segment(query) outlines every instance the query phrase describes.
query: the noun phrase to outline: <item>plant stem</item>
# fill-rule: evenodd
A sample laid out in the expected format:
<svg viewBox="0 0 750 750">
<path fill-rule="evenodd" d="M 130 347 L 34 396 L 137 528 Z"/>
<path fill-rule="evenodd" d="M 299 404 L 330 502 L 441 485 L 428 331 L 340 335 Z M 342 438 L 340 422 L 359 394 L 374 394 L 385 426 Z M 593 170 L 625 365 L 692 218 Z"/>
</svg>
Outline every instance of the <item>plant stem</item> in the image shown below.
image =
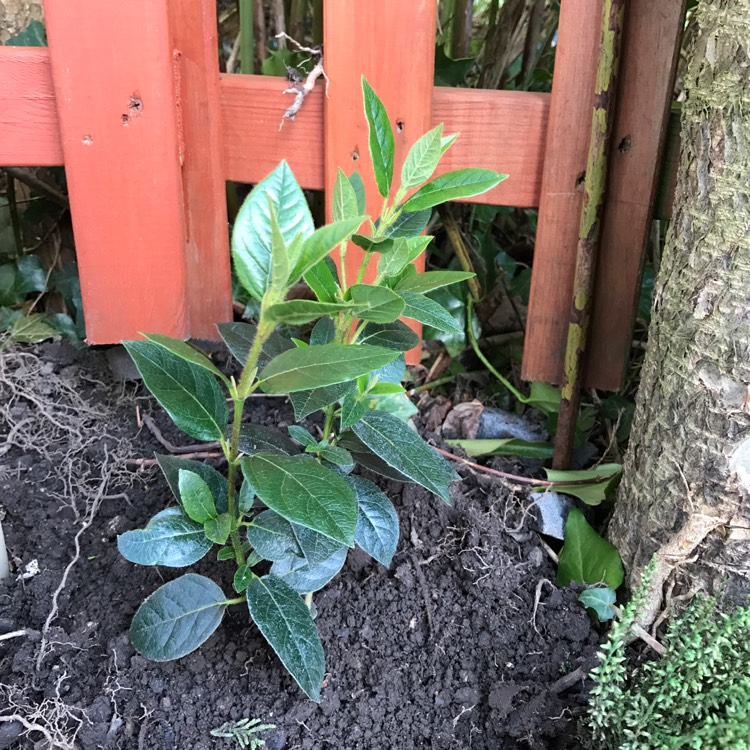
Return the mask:
<svg viewBox="0 0 750 750">
<path fill-rule="evenodd" d="M 366 251 L 357 276 L 356 282 L 357 284 L 361 283 L 363 279 L 371 258 L 373 254 L 372 251 Z M 372 236 L 375 237 L 375 235 Z"/>
<path fill-rule="evenodd" d="M 239 0 L 240 32 L 240 72 L 243 74 L 250 74 L 254 73 L 255 42 L 254 33 L 254 0 Z"/>
<path fill-rule="evenodd" d="M 347 289 L 346 268 L 346 256 L 348 245 L 348 241 L 345 241 L 340 244 L 340 271 L 341 291 L 343 295 Z"/>
<path fill-rule="evenodd" d="M 313 595 L 312 591 L 305 594 L 305 596 L 304 600 L 309 610 L 312 606 Z"/>
<path fill-rule="evenodd" d="M 426 391 L 444 384 L 453 383 L 456 379 L 456 375 L 451 374 L 416 387 L 412 389 L 407 393 L 410 395 Z"/>
</svg>

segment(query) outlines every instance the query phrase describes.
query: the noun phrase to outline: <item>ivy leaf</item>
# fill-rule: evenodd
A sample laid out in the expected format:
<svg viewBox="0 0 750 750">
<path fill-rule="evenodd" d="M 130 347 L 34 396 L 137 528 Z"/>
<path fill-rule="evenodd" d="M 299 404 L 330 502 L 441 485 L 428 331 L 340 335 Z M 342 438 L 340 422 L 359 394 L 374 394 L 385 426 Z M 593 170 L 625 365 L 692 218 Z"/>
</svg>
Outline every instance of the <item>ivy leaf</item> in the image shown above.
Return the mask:
<svg viewBox="0 0 750 750">
<path fill-rule="evenodd" d="M 411 188 L 420 185 L 429 179 L 435 170 L 442 155 L 441 143 L 442 139 L 443 125 L 442 123 L 426 133 L 417 140 L 411 148 L 403 165 L 401 175 L 401 184 L 403 188 Z"/>
<path fill-rule="evenodd" d="M 270 571 L 271 575 L 283 580 L 286 584 L 299 593 L 317 592 L 333 579 L 341 571 L 349 550 L 345 547 L 341 547 L 329 557 L 314 565 L 301 558 L 292 556 L 273 564 Z"/>
<path fill-rule="evenodd" d="M 559 564 L 557 576 L 557 585 L 568 586 L 572 581 L 591 585 L 603 583 L 615 590 L 621 585 L 624 579 L 624 570 L 618 550 L 609 542 L 601 537 L 589 524 L 580 510 L 573 508 L 569 511 L 565 526 L 565 540 L 559 556 Z"/>
<path fill-rule="evenodd" d="M 318 702 L 325 670 L 323 649 L 318 632 L 309 610 L 297 592 L 281 580 L 271 575 L 260 578 L 255 576 L 246 590 L 246 594 L 250 616 L 296 682 L 313 701 Z"/>
<path fill-rule="evenodd" d="M 294 455 L 299 453 L 299 449 L 293 441 L 280 430 L 262 425 L 248 424 L 243 424 L 240 429 L 239 448 L 242 453 L 250 455 L 260 452 L 270 452 L 285 455 Z"/>
<path fill-rule="evenodd" d="M 395 142 L 392 128 L 385 108 L 363 75 L 362 80 L 365 113 L 368 125 L 369 137 L 369 149 L 375 177 L 379 193 L 384 197 L 388 197 L 392 183 L 394 164 Z"/>
<path fill-rule="evenodd" d="M 381 367 L 397 357 L 392 350 L 377 346 L 334 344 L 290 350 L 274 358 L 260 373 L 261 388 L 268 393 L 286 393 L 313 389 L 331 385 L 354 379 L 360 375 Z"/>
<path fill-rule="evenodd" d="M 233 356 L 244 366 L 257 331 L 257 326 L 247 323 L 237 322 L 216 324 L 222 338 Z M 266 341 L 263 347 L 262 352 L 258 360 L 258 366 L 263 367 L 271 359 L 285 351 L 294 348 L 294 344 L 288 339 L 276 333 L 272 333 Z"/>
<path fill-rule="evenodd" d="M 152 342 L 161 346 L 182 359 L 207 370 L 227 382 L 229 381 L 224 375 L 211 361 L 207 356 L 194 347 L 184 341 L 160 334 L 144 334 L 147 339 Z"/>
<path fill-rule="evenodd" d="M 319 388 L 309 391 L 300 391 L 288 394 L 293 407 L 296 420 L 304 419 L 308 415 L 340 400 L 356 386 L 352 380 L 334 385 Z"/>
<path fill-rule="evenodd" d="M 350 181 L 340 167 L 338 170 L 333 192 L 332 215 L 333 221 L 340 221 L 354 218 L 361 214 L 358 205 L 357 195 Z"/>
<path fill-rule="evenodd" d="M 248 527 L 247 534 L 248 540 L 256 551 L 265 559 L 271 561 L 283 560 L 291 555 L 301 555 L 302 551 L 295 535 L 292 524 L 272 510 L 265 510 L 252 519 L 252 524 Z"/>
<path fill-rule="evenodd" d="M 311 529 L 348 546 L 353 546 L 357 515 L 357 504 L 353 491 L 344 479 L 307 456 L 287 457 L 269 453 L 260 453 L 241 459 L 244 475 L 250 478 L 260 499 L 270 508 L 289 521 Z"/>
<path fill-rule="evenodd" d="M 180 470 L 186 470 L 198 475 L 208 486 L 215 503 L 218 514 L 228 511 L 228 485 L 226 477 L 205 462 L 168 455 L 155 454 L 158 463 L 173 494 L 178 502 L 182 504 L 179 482 Z"/>
<path fill-rule="evenodd" d="M 201 524 L 217 516 L 215 502 L 208 485 L 198 474 L 184 469 L 180 469 L 178 482 L 180 495 L 185 513 L 193 520 Z"/>
<path fill-rule="evenodd" d="M 437 302 L 420 294 L 407 291 L 399 291 L 405 304 L 402 316 L 424 323 L 440 331 L 462 334 L 464 330 L 456 322 L 451 314 Z"/>
<path fill-rule="evenodd" d="M 166 661 L 179 658 L 193 651 L 206 641 L 219 625 L 222 619 L 227 600 L 220 588 L 208 578 L 194 574 L 186 574 L 160 587 L 143 602 L 134 616 L 130 630 L 130 638 L 135 649 L 146 658 L 156 661 Z"/>
<path fill-rule="evenodd" d="M 231 518 L 228 513 L 224 513 L 208 519 L 204 523 L 204 532 L 207 538 L 220 545 L 224 545 L 229 537 L 231 529 Z"/>
<path fill-rule="evenodd" d="M 396 293 L 385 287 L 362 284 L 354 284 L 350 288 L 353 303 L 356 305 L 356 314 L 360 319 L 379 323 L 390 323 L 397 320 L 404 310 L 405 304 L 402 298 Z"/>
<path fill-rule="evenodd" d="M 508 174 L 501 174 L 491 170 L 474 168 L 465 168 L 445 173 L 421 188 L 404 203 L 403 210 L 412 212 L 434 207 L 448 201 L 470 197 L 486 192 L 507 178 Z"/>
<path fill-rule="evenodd" d="M 460 479 L 446 461 L 421 439 L 417 433 L 396 417 L 382 412 L 371 411 L 353 426 L 352 430 L 367 447 L 389 465 L 405 476 L 436 494 L 450 505 L 449 482 Z"/>
<path fill-rule="evenodd" d="M 408 351 L 419 344 L 420 339 L 407 325 L 400 321 L 396 321 L 386 324 L 368 323 L 362 331 L 360 342 L 369 346 L 373 345 L 400 352 Z"/>
<path fill-rule="evenodd" d="M 615 615 L 614 605 L 616 600 L 616 593 L 612 588 L 605 586 L 596 586 L 587 589 L 580 593 L 578 598 L 585 607 L 594 611 L 600 623 L 614 619 Z"/>
<path fill-rule="evenodd" d="M 576 484 L 555 486 L 555 491 L 574 496 L 591 506 L 598 506 L 618 484 L 623 469 L 620 464 L 612 463 L 608 464 L 601 464 L 594 469 L 577 471 L 566 471 L 545 469 L 548 480 L 562 482 L 569 481 L 574 482 L 588 480 L 592 480 L 592 484 L 586 484 L 580 485 Z"/>
<path fill-rule="evenodd" d="M 205 369 L 186 361 L 170 351 L 150 341 L 124 341 L 124 345 L 134 361 L 147 387 L 168 414 L 177 427 L 190 436 L 199 440 L 221 440 L 228 422 L 228 410 L 224 395 L 216 381 Z"/>
<path fill-rule="evenodd" d="M 386 567 L 390 565 L 396 550 L 399 536 L 399 522 L 395 507 L 386 495 L 373 483 L 360 477 L 350 477 L 346 479 L 354 489 L 358 503 L 358 519 L 355 535 L 356 542 L 364 551 Z"/>
<path fill-rule="evenodd" d="M 205 536 L 202 524 L 196 523 L 180 511 L 179 516 L 173 512 L 168 516 L 155 519 L 144 529 L 131 530 L 119 535 L 117 539 L 118 548 L 123 557 L 133 563 L 144 565 L 160 565 L 168 567 L 185 567 L 199 561 L 210 549 L 213 543 Z"/>
<path fill-rule="evenodd" d="M 269 205 L 269 197 L 276 211 L 280 232 L 285 244 L 289 246 L 297 235 L 307 237 L 313 233 L 314 225 L 305 197 L 286 161 L 282 161 L 274 171 L 257 184 L 243 204 L 236 218 L 232 234 L 232 255 L 237 276 L 241 284 L 254 299 L 260 301 L 269 285 L 272 245 L 272 223 Z"/>
<path fill-rule="evenodd" d="M 396 290 L 400 292 L 414 292 L 422 294 L 431 290 L 446 286 L 472 278 L 475 274 L 470 272 L 442 270 L 440 271 L 431 271 L 423 273 L 410 275 L 402 279 L 396 286 Z"/>
</svg>

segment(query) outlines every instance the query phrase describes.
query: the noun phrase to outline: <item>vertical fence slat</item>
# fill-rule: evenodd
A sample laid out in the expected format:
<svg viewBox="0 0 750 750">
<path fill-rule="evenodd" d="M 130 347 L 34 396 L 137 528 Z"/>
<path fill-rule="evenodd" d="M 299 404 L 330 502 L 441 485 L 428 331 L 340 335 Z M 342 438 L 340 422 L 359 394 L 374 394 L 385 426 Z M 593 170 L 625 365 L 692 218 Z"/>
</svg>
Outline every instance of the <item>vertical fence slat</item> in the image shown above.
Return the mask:
<svg viewBox="0 0 750 750">
<path fill-rule="evenodd" d="M 327 215 L 330 221 L 330 199 L 338 168 L 349 174 L 356 169 L 360 171 L 368 196 L 367 213 L 378 217 L 382 206 L 369 159 L 367 127 L 363 109 L 360 79 L 363 73 L 388 110 L 395 136 L 395 174 L 397 183 L 402 163 L 410 147 L 432 124 L 432 95 L 433 91 L 436 8 L 435 0 L 381 0 L 376 3 L 354 3 L 349 0 L 327 0 L 324 4 L 324 49 L 326 70 L 330 80 L 329 98 L 325 99 L 325 176 Z M 346 257 L 348 279 L 355 278 L 363 256 L 359 248 L 350 245 Z M 364 280 L 371 281 L 376 270 L 373 262 Z M 410 361 L 418 357 L 418 352 L 411 352 Z"/>
<path fill-rule="evenodd" d="M 184 193 L 186 244 L 185 252 L 188 331 L 192 337 L 203 339 L 217 339 L 216 323 L 232 320 L 232 300 L 225 185 L 223 163 L 223 141 L 218 62 L 218 32 L 215 0 L 171 0 L 169 5 L 171 26 L 175 51 L 178 116 L 182 126 L 182 174 Z"/>
<path fill-rule="evenodd" d="M 111 343 L 151 330 L 182 337 L 186 333 L 184 235 L 181 181 L 175 101 L 175 76 L 166 0 L 131 0 L 117 4 L 95 0 L 45 0 L 45 11 L 57 104 L 72 213 L 89 343 Z"/>
<path fill-rule="evenodd" d="M 606 209 L 602 233 L 589 350 L 586 369 L 586 381 L 589 386 L 612 390 L 620 388 L 630 353 L 633 323 L 640 293 L 641 261 L 649 232 L 671 101 L 675 66 L 679 49 L 684 16 L 684 0 L 629 0 L 624 34 L 618 98 L 615 116 Z"/>
<path fill-rule="evenodd" d="M 566 341 L 569 303 L 572 291 L 576 249 L 583 192 L 578 188 L 586 167 L 590 117 L 601 23 L 602 0 L 561 0 L 557 48 L 539 208 L 539 214 L 523 361 L 522 375 L 524 379 L 560 383 L 562 377 Z"/>
</svg>

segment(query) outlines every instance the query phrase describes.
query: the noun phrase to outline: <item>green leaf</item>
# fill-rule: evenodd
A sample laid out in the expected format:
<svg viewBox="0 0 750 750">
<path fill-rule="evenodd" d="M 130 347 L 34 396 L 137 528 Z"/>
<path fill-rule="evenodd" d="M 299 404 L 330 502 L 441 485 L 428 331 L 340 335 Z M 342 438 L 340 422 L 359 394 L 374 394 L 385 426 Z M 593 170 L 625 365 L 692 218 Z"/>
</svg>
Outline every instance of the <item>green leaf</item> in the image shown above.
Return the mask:
<svg viewBox="0 0 750 750">
<path fill-rule="evenodd" d="M 228 487 L 226 477 L 206 463 L 199 461 L 167 455 L 155 454 L 157 461 L 174 496 L 178 502 L 182 503 L 179 484 L 179 476 L 180 470 L 186 470 L 196 474 L 202 478 L 208 486 L 215 503 L 217 511 L 221 513 L 226 512 L 228 508 Z"/>
<path fill-rule="evenodd" d="M 210 360 L 207 356 L 194 347 L 184 341 L 160 334 L 143 334 L 148 340 L 164 348 L 182 359 L 206 370 L 219 377 L 226 382 L 229 381 L 224 375 Z"/>
<path fill-rule="evenodd" d="M 387 324 L 368 323 L 362 331 L 360 342 L 368 346 L 374 345 L 379 348 L 381 347 L 399 352 L 408 351 L 418 345 L 420 341 L 419 336 L 400 320 Z"/>
<path fill-rule="evenodd" d="M 33 292 L 42 292 L 46 290 L 47 282 L 47 273 L 42 266 L 39 256 L 35 255 L 27 255 L 17 258 L 15 262 L 17 269 L 15 283 L 16 290 L 23 295 Z"/>
<path fill-rule="evenodd" d="M 359 305 L 353 303 L 341 302 L 332 303 L 299 299 L 296 299 L 269 306 L 267 310 L 268 318 L 272 321 L 298 325 L 310 322 L 324 316 L 334 316 L 341 312 L 349 311 L 355 313 L 359 310 Z"/>
<path fill-rule="evenodd" d="M 217 328 L 222 338 L 233 356 L 244 366 L 257 331 L 257 327 L 252 324 L 238 322 L 217 324 Z M 265 343 L 258 361 L 258 366 L 263 367 L 271 359 L 285 351 L 294 348 L 294 344 L 288 339 L 276 333 L 272 333 Z"/>
<path fill-rule="evenodd" d="M 287 457 L 269 453 L 260 453 L 241 460 L 243 473 L 250 478 L 260 499 L 270 508 L 289 521 L 311 529 L 349 546 L 353 546 L 357 515 L 357 507 L 354 493 L 344 479 L 307 456 Z"/>
<path fill-rule="evenodd" d="M 310 612 L 298 593 L 281 580 L 271 575 L 252 579 L 246 591 L 249 613 L 262 634 L 279 657 L 282 663 L 305 693 L 314 701 L 319 702 L 322 683 L 325 671 L 323 648 L 315 625 Z"/>
<path fill-rule="evenodd" d="M 395 276 L 422 254 L 433 239 L 430 235 L 408 238 L 400 238 L 395 241 L 394 248 L 390 253 L 380 256 L 378 263 L 378 272 L 381 277 L 386 278 Z"/>
<path fill-rule="evenodd" d="M 447 440 L 448 445 L 461 447 L 471 457 L 491 455 L 516 456 L 529 458 L 546 459 L 553 457 L 554 448 L 551 443 L 544 441 L 529 441 L 517 438 L 508 438 L 504 439 Z"/>
<path fill-rule="evenodd" d="M 318 442 L 315 437 L 303 427 L 296 425 L 289 425 L 287 429 L 292 438 L 306 448 L 309 447 L 318 447 Z"/>
<path fill-rule="evenodd" d="M 341 243 L 348 240 L 358 227 L 362 224 L 366 217 L 358 216 L 354 218 L 328 224 L 318 229 L 302 243 L 299 256 L 289 276 L 289 285 L 296 283 L 300 278 L 327 256 L 335 248 Z"/>
<path fill-rule="evenodd" d="M 418 139 L 411 148 L 403 165 L 401 175 L 401 187 L 406 188 L 415 187 L 423 183 L 431 177 L 437 166 L 442 154 L 441 144 L 442 140 L 443 124 L 441 123 Z"/>
<path fill-rule="evenodd" d="M 432 271 L 408 276 L 401 280 L 396 286 L 396 290 L 400 292 L 405 291 L 416 293 L 423 293 L 472 278 L 475 274 L 469 272 L 441 270 L 439 271 Z"/>
<path fill-rule="evenodd" d="M 612 464 L 602 464 L 593 469 L 578 471 L 565 471 L 545 469 L 549 481 L 572 482 L 591 480 L 592 484 L 576 484 L 555 486 L 555 491 L 574 496 L 591 506 L 599 505 L 618 484 L 623 469 L 620 464 L 610 463 Z"/>
<path fill-rule="evenodd" d="M 233 546 L 226 546 L 219 549 L 217 553 L 217 561 L 226 561 L 235 559 L 235 552 Z"/>
<path fill-rule="evenodd" d="M 282 296 L 286 288 L 286 283 L 289 276 L 289 258 L 286 244 L 279 225 L 278 218 L 274 203 L 270 196 L 267 195 L 271 230 L 271 255 L 270 272 L 268 284 L 274 290 Z"/>
<path fill-rule="evenodd" d="M 228 422 L 228 410 L 224 395 L 213 376 L 204 369 L 185 360 L 159 345 L 149 341 L 124 341 L 124 345 L 134 361 L 147 387 L 169 415 L 177 427 L 190 436 L 199 440 L 221 440 Z"/>
<path fill-rule="evenodd" d="M 395 145 L 393 131 L 385 108 L 363 75 L 362 80 L 365 113 L 368 125 L 369 137 L 369 148 L 375 177 L 379 193 L 384 197 L 388 197 L 392 183 L 394 164 Z"/>
<path fill-rule="evenodd" d="M 363 216 L 366 212 L 366 193 L 361 176 L 358 171 L 355 170 L 349 177 L 350 184 L 354 190 L 357 200 L 358 214 Z"/>
<path fill-rule="evenodd" d="M 208 519 L 204 522 L 204 532 L 207 538 L 220 545 L 224 545 L 229 537 L 231 529 L 231 525 L 232 521 L 231 517 L 227 512 Z"/>
<path fill-rule="evenodd" d="M 378 323 L 390 323 L 398 319 L 404 310 L 405 304 L 400 295 L 387 288 L 363 284 L 355 284 L 350 287 L 352 300 L 356 307 L 356 316 L 361 319 Z"/>
<path fill-rule="evenodd" d="M 379 383 L 386 382 L 399 384 L 404 380 L 406 369 L 404 354 L 400 354 L 395 360 L 381 368 L 371 373 L 370 379 L 377 378 Z"/>
<path fill-rule="evenodd" d="M 294 409 L 295 417 L 298 421 L 315 412 L 341 400 L 348 393 L 354 389 L 355 385 L 353 381 L 345 382 L 308 391 L 301 391 L 290 393 L 289 398 Z"/>
<path fill-rule="evenodd" d="M 421 235 L 427 227 L 432 215 L 432 209 L 425 209 L 417 212 L 401 211 L 398 216 L 390 226 L 385 229 L 385 236 L 391 238 L 404 238 L 413 239 Z"/>
<path fill-rule="evenodd" d="M 358 398 L 358 394 L 353 392 L 347 394 L 344 398 L 341 406 L 340 425 L 342 430 L 350 427 L 362 418 L 368 409 L 365 401 Z"/>
<path fill-rule="evenodd" d="M 368 389 L 368 395 L 372 396 L 404 394 L 406 390 L 400 384 L 387 382 L 378 382 Z"/>
<path fill-rule="evenodd" d="M 458 200 L 486 192 L 507 178 L 508 174 L 501 174 L 490 170 L 474 168 L 465 168 L 445 173 L 421 188 L 404 203 L 403 210 L 413 212 L 433 207 L 452 200 Z"/>
<path fill-rule="evenodd" d="M 276 357 L 260 373 L 260 385 L 266 393 L 286 393 L 313 389 L 336 384 L 356 378 L 360 375 L 381 367 L 394 359 L 396 355 L 391 350 L 377 346 L 334 344 L 325 345 L 287 351 Z"/>
<path fill-rule="evenodd" d="M 159 588 L 144 601 L 135 614 L 130 630 L 130 639 L 135 649 L 146 658 L 156 661 L 167 661 L 182 657 L 193 651 L 205 642 L 221 623 L 227 600 L 220 588 L 208 578 L 194 574 L 186 574 Z"/>
<path fill-rule="evenodd" d="M 269 196 L 276 210 L 281 235 L 286 245 L 290 245 L 298 234 L 304 238 L 313 233 L 314 225 L 305 197 L 286 161 L 282 161 L 274 171 L 257 184 L 243 204 L 237 216 L 232 233 L 232 255 L 237 276 L 241 284 L 254 299 L 260 301 L 269 284 L 272 246 L 272 223 L 268 200 Z"/>
<path fill-rule="evenodd" d="M 250 584 L 255 575 L 252 571 L 252 566 L 247 562 L 236 569 L 233 579 L 233 588 L 238 593 L 243 593 Z"/>
<path fill-rule="evenodd" d="M 616 593 L 612 588 L 605 586 L 596 586 L 587 589 L 580 593 L 578 598 L 585 607 L 594 611 L 597 616 L 599 622 L 603 622 L 614 619 L 615 615 L 614 605 L 616 601 Z"/>
<path fill-rule="evenodd" d="M 273 564 L 270 571 L 271 575 L 283 580 L 286 584 L 299 593 L 315 592 L 322 588 L 339 573 L 345 562 L 348 552 L 347 547 L 341 547 L 329 557 L 313 565 L 301 558 L 292 556 Z"/>
<path fill-rule="evenodd" d="M 310 529 L 295 524 L 291 524 L 294 535 L 300 548 L 302 557 L 311 565 L 315 565 L 327 559 L 342 547 L 341 543 L 331 539 Z"/>
<path fill-rule="evenodd" d="M 358 503 L 358 520 L 355 532 L 355 540 L 364 551 L 386 567 L 390 565 L 396 550 L 399 536 L 399 521 L 394 505 L 382 491 L 373 483 L 360 477 L 349 477 L 347 479 L 355 491 Z"/>
<path fill-rule="evenodd" d="M 458 137 L 460 135 L 457 133 L 442 137 L 440 146 L 441 150 L 441 156 L 445 154 L 450 148 Z"/>
<path fill-rule="evenodd" d="M 310 334 L 310 346 L 318 346 L 334 342 L 336 335 L 336 327 L 335 322 L 331 319 L 324 318 L 316 322 Z"/>
<path fill-rule="evenodd" d="M 297 445 L 286 435 L 278 429 L 265 426 L 245 423 L 240 427 L 239 448 L 242 453 L 250 455 L 260 452 L 271 452 L 283 455 L 293 455 L 299 453 Z"/>
<path fill-rule="evenodd" d="M 354 468 L 354 462 L 351 454 L 343 448 L 336 446 L 326 446 L 318 451 L 320 457 L 333 464 L 342 468 L 350 470 Z"/>
<path fill-rule="evenodd" d="M 252 525 L 248 527 L 247 536 L 248 540 L 256 551 L 265 559 L 271 561 L 283 560 L 291 555 L 301 555 L 302 551 L 299 545 L 291 523 L 281 516 L 271 510 L 265 510 L 252 519 Z"/>
<path fill-rule="evenodd" d="M 329 258 L 324 258 L 307 271 L 304 275 L 304 280 L 308 284 L 315 294 L 319 301 L 332 303 L 337 301 L 339 289 L 339 286 L 333 273 L 328 263 Z"/>
<path fill-rule="evenodd" d="M 387 394 L 378 396 L 370 401 L 370 406 L 378 411 L 390 414 L 396 417 L 403 422 L 408 422 L 410 418 L 418 413 L 418 409 L 411 401 L 402 390 L 399 394 Z"/>
<path fill-rule="evenodd" d="M 173 514 L 159 519 L 155 519 L 144 529 L 131 530 L 119 535 L 117 540 L 118 548 L 123 557 L 133 563 L 144 565 L 159 565 L 169 567 L 185 567 L 198 561 L 210 550 L 212 543 L 204 534 L 203 527 L 180 512 L 179 516 Z"/>
<path fill-rule="evenodd" d="M 463 329 L 459 326 L 449 312 L 434 300 L 417 293 L 405 291 L 401 291 L 400 294 L 405 304 L 403 316 L 423 323 L 441 331 L 457 333 L 462 333 Z"/>
<path fill-rule="evenodd" d="M 395 240 L 387 237 L 373 237 L 368 235 L 358 234 L 353 234 L 351 240 L 354 244 L 366 251 L 386 254 L 392 251 L 395 245 Z"/>
<path fill-rule="evenodd" d="M 185 469 L 179 469 L 179 491 L 185 513 L 193 520 L 201 524 L 212 518 L 216 517 L 217 513 L 215 502 L 208 484 L 197 474 Z"/>
<path fill-rule="evenodd" d="M 546 415 L 559 413 L 561 394 L 559 387 L 547 384 L 539 381 L 535 381 L 530 384 L 530 391 L 529 396 L 522 402 L 534 407 Z"/>
<path fill-rule="evenodd" d="M 357 195 L 350 181 L 341 168 L 339 168 L 334 186 L 333 194 L 332 215 L 333 221 L 340 221 L 354 218 L 361 215 L 358 205 Z"/>
<path fill-rule="evenodd" d="M 450 504 L 449 482 L 460 479 L 447 462 L 420 438 L 418 434 L 397 418 L 391 415 L 375 411 L 371 411 L 352 427 L 353 431 L 367 447 L 389 465 L 408 478 L 435 493 L 446 502 Z"/>
<path fill-rule="evenodd" d="M 338 443 L 341 447 L 345 447 L 353 456 L 358 464 L 382 476 L 396 481 L 407 482 L 411 481 L 410 478 L 399 472 L 366 446 L 351 430 L 347 430 L 340 435 Z"/>
<path fill-rule="evenodd" d="M 246 478 L 244 478 L 238 495 L 238 511 L 242 514 L 248 514 L 253 508 L 255 496 L 255 490 L 250 481 Z"/>
<path fill-rule="evenodd" d="M 599 535 L 587 522 L 582 512 L 573 507 L 569 512 L 565 527 L 565 540 L 559 556 L 559 564 L 557 576 L 557 585 L 566 586 L 573 582 L 592 585 L 602 583 L 615 590 L 621 585 L 624 579 L 624 572 L 621 559 L 616 547 Z"/>
<path fill-rule="evenodd" d="M 20 343 L 35 343 L 59 335 L 58 331 L 47 323 L 47 316 L 39 313 L 34 313 L 25 315 L 21 314 L 14 318 L 8 330 L 11 340 Z"/>
</svg>

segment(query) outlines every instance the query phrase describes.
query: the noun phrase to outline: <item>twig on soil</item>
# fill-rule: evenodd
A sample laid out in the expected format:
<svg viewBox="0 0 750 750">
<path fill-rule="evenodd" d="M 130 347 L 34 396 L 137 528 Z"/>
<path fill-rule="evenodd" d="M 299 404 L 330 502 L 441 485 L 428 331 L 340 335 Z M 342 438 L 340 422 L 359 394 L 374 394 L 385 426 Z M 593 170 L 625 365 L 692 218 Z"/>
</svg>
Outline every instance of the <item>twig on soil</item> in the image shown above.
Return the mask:
<svg viewBox="0 0 750 750">
<path fill-rule="evenodd" d="M 216 451 L 197 451 L 193 453 L 180 454 L 182 458 L 199 460 L 209 458 L 224 458 L 224 454 Z M 126 465 L 137 467 L 139 469 L 144 469 L 158 464 L 158 460 L 155 458 L 140 458 L 136 459 L 126 459 Z"/>
<path fill-rule="evenodd" d="M 141 419 L 148 429 L 160 444 L 169 452 L 173 454 L 189 454 L 199 451 L 213 450 L 222 447 L 218 441 L 206 443 L 181 446 L 176 446 L 165 438 L 152 418 L 145 411 L 141 413 Z"/>
<path fill-rule="evenodd" d="M 3 641 L 18 637 L 26 636 L 29 631 L 25 629 L 21 629 L 0 635 L 0 641 Z"/>
<path fill-rule="evenodd" d="M 554 590 L 554 586 L 547 578 L 541 578 L 538 582 L 536 587 L 535 594 L 534 605 L 532 615 L 530 622 L 537 633 L 540 633 L 536 624 L 536 619 L 538 608 L 540 603 L 543 585 L 546 583 L 548 585 Z"/>
<path fill-rule="evenodd" d="M 277 39 L 282 38 L 287 40 L 296 46 L 300 51 L 307 52 L 317 59 L 313 68 L 303 81 L 297 69 L 287 67 L 287 77 L 290 85 L 283 93 L 295 94 L 295 101 L 288 107 L 283 116 L 280 124 L 279 131 L 283 128 L 284 120 L 294 120 L 301 107 L 306 96 L 314 89 L 317 79 L 322 76 L 326 82 L 326 96 L 328 96 L 329 80 L 324 70 L 322 49 L 318 47 L 311 48 L 302 46 L 294 39 L 283 32 L 276 35 Z"/>
</svg>

